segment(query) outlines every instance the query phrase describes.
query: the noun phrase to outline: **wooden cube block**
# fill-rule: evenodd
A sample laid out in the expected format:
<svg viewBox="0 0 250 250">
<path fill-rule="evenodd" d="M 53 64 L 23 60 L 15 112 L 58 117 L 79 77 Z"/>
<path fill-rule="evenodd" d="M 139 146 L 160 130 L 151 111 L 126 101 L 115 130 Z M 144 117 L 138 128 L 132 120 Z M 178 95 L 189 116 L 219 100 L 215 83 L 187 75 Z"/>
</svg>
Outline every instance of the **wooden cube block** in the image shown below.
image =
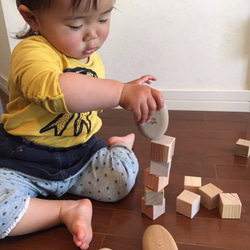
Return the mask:
<svg viewBox="0 0 250 250">
<path fill-rule="evenodd" d="M 160 176 L 164 176 L 168 177 L 170 172 L 171 165 L 171 161 L 167 163 L 165 163 L 157 161 L 151 160 L 150 165 L 150 174 L 158 175 Z"/>
<path fill-rule="evenodd" d="M 164 197 L 163 204 L 161 205 L 147 206 L 145 203 L 145 197 L 142 197 L 141 200 L 141 209 L 142 213 L 146 215 L 153 220 L 154 220 L 160 216 L 165 213 L 165 209 L 166 201 Z"/>
<path fill-rule="evenodd" d="M 220 193 L 219 196 L 219 205 L 218 205 L 221 216 L 221 218 L 226 219 L 240 219 L 241 215 L 242 204 L 239 198 L 238 194 L 234 193 Z"/>
<path fill-rule="evenodd" d="M 153 160 L 166 163 L 170 162 L 174 153 L 175 143 L 176 138 L 164 135 L 158 139 L 154 140 L 151 141 L 151 145 L 150 156 L 151 160 Z"/>
<path fill-rule="evenodd" d="M 161 176 L 150 174 L 150 169 L 149 167 L 144 170 L 144 185 L 148 187 L 157 192 L 158 192 L 162 189 L 166 187 L 169 183 L 169 177 Z"/>
<path fill-rule="evenodd" d="M 202 183 L 201 177 L 187 176 L 185 176 L 184 179 L 184 189 L 187 190 L 192 191 L 190 192 L 198 193 L 198 190 L 201 186 L 201 181 Z"/>
<path fill-rule="evenodd" d="M 236 143 L 235 148 L 235 153 L 236 155 L 248 158 L 250 155 L 250 140 L 239 139 Z"/>
<path fill-rule="evenodd" d="M 148 205 L 163 205 L 164 195 L 165 194 L 164 189 L 163 189 L 158 192 L 155 191 L 145 186 L 145 204 Z"/>
<path fill-rule="evenodd" d="M 193 218 L 198 212 L 200 208 L 200 202 L 201 198 L 200 195 L 199 195 L 187 190 L 185 190 L 177 197 L 176 206 L 176 210 L 177 212 L 186 216 L 190 218 Z"/>
<path fill-rule="evenodd" d="M 201 204 L 209 210 L 211 210 L 217 207 L 218 207 L 219 195 L 219 194 L 223 192 L 224 191 L 220 189 L 211 183 L 208 184 L 203 186 L 199 188 L 198 192 L 201 196 Z"/>
</svg>

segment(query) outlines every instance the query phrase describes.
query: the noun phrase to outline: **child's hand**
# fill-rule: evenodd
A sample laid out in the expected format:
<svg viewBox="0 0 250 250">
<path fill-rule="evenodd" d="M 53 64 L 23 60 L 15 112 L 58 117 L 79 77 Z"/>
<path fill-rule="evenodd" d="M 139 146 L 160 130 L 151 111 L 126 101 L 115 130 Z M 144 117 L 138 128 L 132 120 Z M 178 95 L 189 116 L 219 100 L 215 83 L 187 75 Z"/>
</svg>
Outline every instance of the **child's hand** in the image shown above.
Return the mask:
<svg viewBox="0 0 250 250">
<path fill-rule="evenodd" d="M 140 78 L 130 82 L 124 85 L 123 90 L 121 96 L 119 105 L 125 109 L 133 112 L 135 117 L 136 122 L 137 122 L 141 125 L 151 120 L 153 115 L 157 109 L 160 110 L 164 107 L 164 99 L 161 93 L 157 90 L 147 86 L 142 85 L 145 83 L 150 84 L 151 82 L 156 80 L 156 78 L 149 75 L 147 75 Z"/>
</svg>

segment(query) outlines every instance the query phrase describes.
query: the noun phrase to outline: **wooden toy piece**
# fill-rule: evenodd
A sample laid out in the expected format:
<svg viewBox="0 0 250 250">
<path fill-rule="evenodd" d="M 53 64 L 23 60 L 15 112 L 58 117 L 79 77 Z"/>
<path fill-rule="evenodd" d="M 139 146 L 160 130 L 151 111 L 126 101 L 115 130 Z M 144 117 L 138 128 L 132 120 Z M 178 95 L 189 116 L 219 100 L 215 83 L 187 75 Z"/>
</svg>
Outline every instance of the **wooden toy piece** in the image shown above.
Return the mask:
<svg viewBox="0 0 250 250">
<path fill-rule="evenodd" d="M 167 130 L 169 122 L 169 118 L 168 111 L 166 104 L 165 103 L 165 107 L 161 110 L 157 110 L 154 114 L 150 122 L 146 122 L 144 125 L 140 125 L 137 123 L 136 123 L 139 130 L 144 136 L 152 140 L 152 139 L 156 139 L 162 137 L 160 136 L 164 135 Z"/>
<path fill-rule="evenodd" d="M 160 176 L 164 176 L 168 177 L 170 172 L 171 165 L 171 161 L 167 163 L 163 163 L 158 161 L 151 160 L 150 167 L 150 174 L 158 175 Z"/>
<path fill-rule="evenodd" d="M 165 197 L 163 200 L 163 204 L 161 205 L 156 205 L 150 206 L 146 205 L 145 200 L 145 196 L 141 198 L 141 210 L 143 214 L 144 214 L 153 220 L 157 219 L 160 216 L 165 213 L 165 203 L 166 205 Z"/>
<path fill-rule="evenodd" d="M 151 145 L 150 156 L 151 160 L 167 163 L 171 161 L 172 157 L 174 154 L 175 142 L 176 138 L 164 135 L 158 139 L 154 140 L 151 141 Z"/>
<path fill-rule="evenodd" d="M 176 210 L 177 212 L 186 216 L 192 219 L 198 212 L 200 208 L 200 202 L 201 198 L 200 195 L 194 193 L 187 190 L 185 190 L 177 197 L 176 206 Z"/>
<path fill-rule="evenodd" d="M 219 196 L 219 206 L 218 204 L 220 215 L 221 213 L 221 218 L 226 219 L 240 219 L 241 215 L 242 204 L 239 198 L 238 194 L 234 193 L 220 193 Z"/>
<path fill-rule="evenodd" d="M 250 155 L 250 140 L 239 139 L 236 143 L 235 148 L 235 153 L 236 155 L 248 158 Z"/>
<path fill-rule="evenodd" d="M 211 183 L 208 184 L 203 186 L 198 189 L 198 194 L 201 195 L 201 204 L 209 210 L 211 210 L 217 207 L 218 207 L 219 195 L 219 194 L 223 192 L 224 191 L 220 189 Z"/>
<path fill-rule="evenodd" d="M 159 225 L 150 225 L 145 231 L 143 235 L 142 242 L 142 249 L 145 250 L 158 250 L 156 249 L 165 250 L 178 250 L 178 248 L 174 239 L 172 236 L 163 226 Z"/>
<path fill-rule="evenodd" d="M 184 189 L 198 194 L 198 190 L 201 186 L 201 181 L 202 183 L 201 177 L 187 176 L 185 176 L 184 179 Z"/>
<path fill-rule="evenodd" d="M 164 189 L 163 189 L 158 192 L 155 191 L 145 186 L 145 205 L 163 205 L 164 195 L 165 194 Z"/>
<path fill-rule="evenodd" d="M 162 189 L 166 187 L 169 183 L 169 177 L 161 176 L 150 174 L 150 169 L 149 167 L 144 170 L 144 185 L 148 187 L 157 192 L 158 192 Z"/>
</svg>

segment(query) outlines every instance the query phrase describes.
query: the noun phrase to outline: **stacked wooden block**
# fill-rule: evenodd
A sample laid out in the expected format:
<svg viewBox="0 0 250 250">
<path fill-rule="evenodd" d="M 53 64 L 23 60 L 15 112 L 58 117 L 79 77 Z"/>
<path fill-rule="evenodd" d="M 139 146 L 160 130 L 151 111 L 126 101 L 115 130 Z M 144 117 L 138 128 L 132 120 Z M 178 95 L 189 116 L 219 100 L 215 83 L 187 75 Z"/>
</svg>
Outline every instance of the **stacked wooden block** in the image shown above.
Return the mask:
<svg viewBox="0 0 250 250">
<path fill-rule="evenodd" d="M 154 220 L 161 215 L 165 213 L 166 200 L 165 199 L 165 187 L 169 184 L 169 180 L 171 165 L 172 158 L 174 154 L 175 144 L 175 139 L 176 138 L 164 135 L 159 138 L 151 141 L 150 158 L 151 159 L 150 166 L 144 170 L 144 177 L 145 195 L 141 199 L 141 209 L 142 213 Z"/>
<path fill-rule="evenodd" d="M 177 197 L 176 204 L 176 211 L 192 219 L 198 212 L 200 208 L 200 203 L 209 210 L 211 210 L 218 207 L 220 214 L 221 214 L 221 218 L 226 219 L 240 219 L 242 205 L 240 200 L 237 194 L 231 193 L 224 193 L 221 189 L 210 183 L 203 186 L 201 184 L 201 177 L 185 176 L 184 183 L 184 191 Z"/>
</svg>

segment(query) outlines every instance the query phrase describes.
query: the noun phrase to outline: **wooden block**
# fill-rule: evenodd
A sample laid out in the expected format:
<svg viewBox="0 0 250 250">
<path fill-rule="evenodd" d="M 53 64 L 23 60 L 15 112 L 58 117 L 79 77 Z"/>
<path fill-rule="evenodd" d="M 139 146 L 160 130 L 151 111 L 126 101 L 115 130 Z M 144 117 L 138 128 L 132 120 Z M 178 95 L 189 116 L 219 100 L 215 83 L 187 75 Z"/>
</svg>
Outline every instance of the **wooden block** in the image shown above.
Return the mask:
<svg viewBox="0 0 250 250">
<path fill-rule="evenodd" d="M 176 206 L 176 210 L 177 212 L 186 216 L 190 218 L 193 218 L 198 212 L 200 208 L 200 202 L 201 198 L 200 195 L 194 193 L 187 190 L 185 190 L 177 197 Z"/>
<path fill-rule="evenodd" d="M 157 192 L 158 192 L 162 189 L 166 187 L 169 183 L 169 177 L 161 176 L 150 174 L 150 169 L 149 167 L 144 170 L 144 185 L 148 187 Z"/>
<path fill-rule="evenodd" d="M 219 194 L 223 192 L 224 191 L 220 189 L 211 183 L 208 184 L 203 186 L 198 189 L 198 192 L 201 196 L 201 204 L 209 210 L 211 210 L 217 207 L 218 207 L 219 195 Z"/>
<path fill-rule="evenodd" d="M 236 143 L 235 148 L 235 153 L 236 155 L 248 158 L 250 155 L 250 140 L 239 139 Z"/>
<path fill-rule="evenodd" d="M 155 250 L 159 249 L 166 250 L 178 250 L 178 248 L 174 239 L 172 236 L 163 226 L 159 225 L 150 225 L 145 231 L 143 235 L 142 244 L 142 249 L 145 250 Z"/>
<path fill-rule="evenodd" d="M 238 194 L 234 193 L 220 193 L 219 196 L 219 205 L 218 205 L 221 216 L 221 218 L 226 219 L 240 219 L 241 215 L 242 204 L 239 198 Z"/>
<path fill-rule="evenodd" d="M 145 204 L 145 197 L 142 197 L 141 200 L 141 209 L 142 213 L 146 215 L 153 220 L 154 220 L 160 216 L 165 213 L 165 206 L 166 202 L 164 197 L 163 204 L 164 205 L 160 205 L 148 206 Z"/>
<path fill-rule="evenodd" d="M 164 189 L 163 189 L 158 192 L 155 191 L 145 186 L 145 204 L 148 205 L 163 205 L 164 195 L 165 194 Z"/>
<path fill-rule="evenodd" d="M 150 156 L 151 160 L 153 160 L 166 163 L 170 162 L 174 153 L 175 143 L 176 138 L 164 135 L 158 139 L 154 140 L 151 141 L 151 145 Z"/>
<path fill-rule="evenodd" d="M 171 161 L 167 163 L 165 163 L 157 161 L 151 160 L 150 165 L 150 174 L 158 175 L 160 176 L 164 176 L 168 177 L 170 172 L 171 165 Z"/>
<path fill-rule="evenodd" d="M 198 193 L 198 190 L 201 186 L 201 181 L 202 183 L 201 177 L 187 176 L 185 176 L 184 179 L 184 189 L 187 190 L 192 191 L 190 192 Z"/>
</svg>

